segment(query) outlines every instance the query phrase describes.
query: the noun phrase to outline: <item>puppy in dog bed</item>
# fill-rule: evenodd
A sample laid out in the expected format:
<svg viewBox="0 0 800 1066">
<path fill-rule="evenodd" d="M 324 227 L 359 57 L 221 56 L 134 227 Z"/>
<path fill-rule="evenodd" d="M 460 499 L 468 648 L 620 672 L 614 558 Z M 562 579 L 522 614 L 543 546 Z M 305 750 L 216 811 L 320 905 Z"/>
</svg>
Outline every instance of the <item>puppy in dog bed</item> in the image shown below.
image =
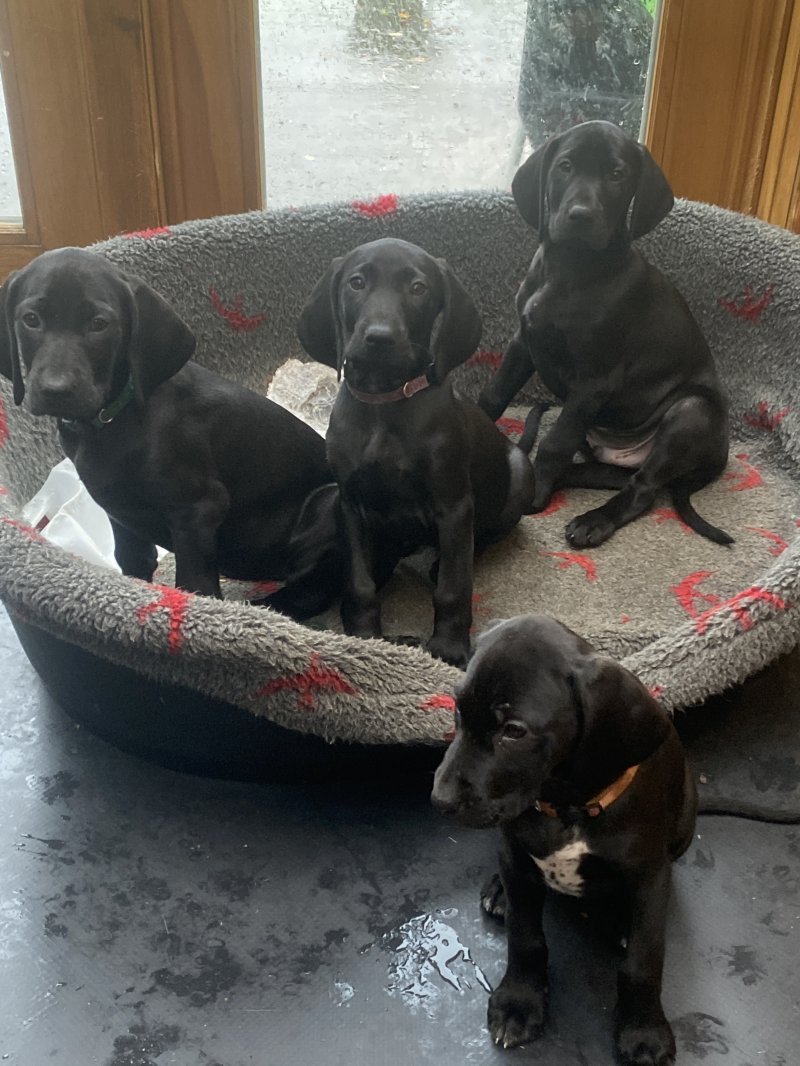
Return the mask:
<svg viewBox="0 0 800 1066">
<path fill-rule="evenodd" d="M 606 897 L 627 912 L 627 953 L 618 975 L 615 1041 L 620 1061 L 639 1066 L 665 1066 L 674 1060 L 676 1044 L 660 1003 L 671 864 L 692 841 L 697 809 L 696 789 L 679 738 L 666 712 L 630 672 L 594 651 L 590 645 L 556 620 L 533 615 L 502 622 L 484 632 L 457 693 L 457 734 L 435 775 L 432 799 L 436 807 L 472 827 L 499 826 L 502 832 L 501 876 L 508 941 L 508 963 L 505 977 L 489 998 L 488 1025 L 493 1041 L 509 1048 L 540 1037 L 544 1027 L 547 985 L 547 948 L 541 926 L 545 889 L 589 899 Z M 484 907 L 492 910 L 497 888 L 491 884 L 484 892 Z"/>
<path fill-rule="evenodd" d="M 17 405 L 27 396 L 32 414 L 57 417 L 61 444 L 93 499 L 110 515 L 116 559 L 125 575 L 151 581 L 157 564 L 156 544 L 175 552 L 176 586 L 220 598 L 220 575 L 246 580 L 277 579 L 286 585 L 266 602 L 300 620 L 324 610 L 340 591 L 341 565 L 338 532 L 338 494 L 325 458 L 324 442 L 312 429 L 278 405 L 190 361 L 195 347 L 195 336 L 171 306 L 147 284 L 122 272 L 97 253 L 78 248 L 45 253 L 0 287 L 0 372 L 12 380 Z"/>
<path fill-rule="evenodd" d="M 522 217 L 538 231 L 541 242 L 516 298 L 520 324 L 499 369 L 479 399 L 480 406 L 495 420 L 534 372 L 563 404 L 558 418 L 539 446 L 534 465 L 536 480 L 534 511 L 544 510 L 555 490 L 566 486 L 621 489 L 603 505 L 573 519 L 566 528 L 566 539 L 576 549 L 601 545 L 620 527 L 648 510 L 661 490 L 669 491 L 680 518 L 699 533 L 720 544 L 731 544 L 732 537 L 699 517 L 689 497 L 723 473 L 728 457 L 728 405 L 707 343 L 686 302 L 671 282 L 632 247 L 631 242 L 654 228 L 673 207 L 673 195 L 666 178 L 647 150 L 611 123 L 592 120 L 555 137 L 533 153 L 515 174 L 511 190 Z M 542 407 L 533 407 L 519 445 L 528 452 L 534 444 Z M 577 452 L 583 452 L 586 462 L 573 462 Z"/>
<path fill-rule="evenodd" d="M 470 645 L 474 551 L 505 537 L 528 509 L 533 495 L 533 472 L 527 456 L 505 438 L 479 407 L 455 393 L 447 375 L 470 356 L 480 340 L 481 318 L 475 305 L 446 262 L 401 239 L 383 239 L 360 246 L 332 263 L 305 305 L 299 325 L 299 338 L 310 356 L 337 369 L 344 378 L 331 415 L 327 438 L 328 458 L 340 488 L 343 526 L 349 557 L 349 574 L 342 604 L 342 620 L 346 633 L 363 637 L 381 636 L 379 592 L 402 558 L 429 544 L 437 549 L 434 632 L 426 647 L 433 655 L 460 667 L 466 663 Z"/>
</svg>

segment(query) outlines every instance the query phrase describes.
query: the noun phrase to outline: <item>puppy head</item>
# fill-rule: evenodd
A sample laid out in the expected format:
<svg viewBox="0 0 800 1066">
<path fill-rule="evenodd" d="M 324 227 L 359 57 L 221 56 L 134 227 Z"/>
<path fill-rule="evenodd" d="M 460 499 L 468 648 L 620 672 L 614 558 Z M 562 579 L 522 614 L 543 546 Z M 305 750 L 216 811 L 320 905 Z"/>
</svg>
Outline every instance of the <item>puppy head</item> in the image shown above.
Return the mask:
<svg viewBox="0 0 800 1066">
<path fill-rule="evenodd" d="M 477 827 L 508 824 L 533 807 L 538 798 L 583 802 L 617 778 L 626 768 L 642 761 L 659 747 L 670 731 L 670 720 L 640 682 L 615 662 L 595 654 L 590 645 L 560 623 L 546 617 L 531 615 L 500 623 L 483 633 L 457 696 L 457 733 L 434 777 L 433 804 L 465 824 Z"/>
<path fill-rule="evenodd" d="M 472 354 L 480 339 L 481 321 L 478 309 L 444 260 L 434 258 L 420 248 L 402 240 L 387 238 L 357 247 L 346 256 L 334 260 L 313 291 L 302 312 L 297 331 L 304 349 L 315 359 L 337 369 L 354 388 L 373 393 L 391 391 L 426 371 L 433 382 L 442 382 L 448 373 Z"/>
<path fill-rule="evenodd" d="M 554 137 L 534 152 L 518 170 L 512 182 L 512 193 L 523 218 L 537 230 L 541 239 L 553 242 L 582 244 L 594 250 L 606 249 L 615 237 L 624 235 L 628 209 L 633 201 L 629 230 L 629 239 L 634 239 L 653 229 L 670 211 L 674 202 L 672 191 L 665 176 L 645 147 L 632 139 L 613 123 L 591 120 Z"/>
<path fill-rule="evenodd" d="M 194 351 L 195 337 L 173 309 L 146 284 L 121 272 L 99 254 L 82 249 L 70 248 L 44 253 L 0 286 L 0 372 L 13 381 L 15 403 L 21 404 L 27 389 L 32 414 L 84 420 L 94 417 L 131 376 L 140 402 L 182 367 Z"/>
</svg>

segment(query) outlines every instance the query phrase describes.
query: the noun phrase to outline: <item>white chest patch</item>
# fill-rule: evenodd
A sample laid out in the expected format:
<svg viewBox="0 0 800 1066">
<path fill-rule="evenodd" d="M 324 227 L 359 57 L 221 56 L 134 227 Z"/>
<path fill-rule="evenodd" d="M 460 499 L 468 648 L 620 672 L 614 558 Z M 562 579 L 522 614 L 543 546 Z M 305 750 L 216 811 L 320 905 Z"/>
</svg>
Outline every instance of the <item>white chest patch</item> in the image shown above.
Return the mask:
<svg viewBox="0 0 800 1066">
<path fill-rule="evenodd" d="M 579 873 L 579 867 L 584 856 L 590 853 L 585 841 L 576 840 L 543 858 L 531 857 L 542 872 L 547 885 L 554 890 L 564 894 L 578 897 L 584 894 L 584 882 Z"/>
</svg>

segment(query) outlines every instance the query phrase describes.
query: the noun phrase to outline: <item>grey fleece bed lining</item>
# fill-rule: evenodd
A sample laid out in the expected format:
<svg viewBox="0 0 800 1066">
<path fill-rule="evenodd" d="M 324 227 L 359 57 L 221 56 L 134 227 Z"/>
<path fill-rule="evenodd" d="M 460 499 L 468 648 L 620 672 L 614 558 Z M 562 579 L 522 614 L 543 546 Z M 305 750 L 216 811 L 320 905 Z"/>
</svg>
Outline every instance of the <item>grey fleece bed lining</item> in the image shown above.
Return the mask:
<svg viewBox="0 0 800 1066">
<path fill-rule="evenodd" d="M 727 550 L 685 530 L 671 514 L 668 499 L 593 552 L 571 553 L 562 535 L 568 518 L 608 498 L 610 493 L 568 490 L 547 515 L 527 517 L 507 540 L 487 551 L 475 566 L 475 631 L 492 619 L 534 609 L 555 615 L 634 669 L 671 708 L 695 703 L 748 675 L 796 644 L 799 572 L 795 537 L 799 504 L 796 328 L 800 279 L 800 240 L 780 230 L 706 205 L 680 202 L 667 220 L 641 243 L 646 254 L 678 283 L 705 331 L 732 397 L 732 457 L 725 477 L 693 497 L 700 514 L 734 534 L 736 544 Z M 0 524 L 0 597 L 32 623 L 119 663 L 224 699 L 288 726 L 336 740 L 438 743 L 450 730 L 455 671 L 413 648 L 340 636 L 335 612 L 302 627 L 259 608 L 209 601 L 104 573 L 37 541 L 15 525 Z M 381 234 L 398 234 L 448 258 L 484 313 L 482 350 L 456 376 L 461 390 L 475 397 L 513 329 L 513 295 L 536 244 L 505 195 L 466 195 L 410 198 L 382 217 L 366 218 L 347 204 L 297 212 L 264 213 L 186 224 L 154 238 L 120 238 L 99 247 L 114 261 L 145 278 L 172 301 L 199 335 L 198 360 L 261 390 L 284 358 L 301 355 L 293 329 L 305 296 L 333 255 Z M 0 385 L 8 426 L 0 456 L 0 508 L 12 519 L 60 456 L 52 426 L 13 408 L 5 382 Z M 404 563 L 385 594 L 385 632 L 427 636 L 431 622 L 429 559 Z M 505 429 L 516 432 L 525 410 L 508 412 Z"/>
</svg>

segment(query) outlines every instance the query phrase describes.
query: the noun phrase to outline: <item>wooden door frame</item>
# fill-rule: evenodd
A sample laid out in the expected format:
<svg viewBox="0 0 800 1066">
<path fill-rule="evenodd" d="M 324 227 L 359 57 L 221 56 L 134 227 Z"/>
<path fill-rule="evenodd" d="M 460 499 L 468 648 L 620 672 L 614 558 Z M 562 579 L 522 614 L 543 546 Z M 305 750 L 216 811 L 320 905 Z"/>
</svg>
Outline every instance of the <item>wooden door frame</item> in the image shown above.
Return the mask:
<svg viewBox="0 0 800 1066">
<path fill-rule="evenodd" d="M 787 134 L 791 92 L 786 79 L 796 88 L 798 52 L 800 46 L 799 5 L 795 0 L 663 0 L 652 82 L 652 99 L 644 140 L 663 167 L 677 195 L 709 202 L 787 224 L 788 210 L 781 215 L 777 202 L 785 197 L 779 191 L 786 179 L 778 159 L 780 137 L 795 142 L 795 164 L 798 138 Z M 800 99 L 795 90 L 795 122 L 800 116 Z"/>
<path fill-rule="evenodd" d="M 112 235 L 168 225 L 190 218 L 253 210 L 263 206 L 263 193 L 257 15 L 254 0 L 69 0 L 0 0 L 0 59 L 23 216 L 22 224 L 0 224 L 0 279 L 46 249 L 70 244 L 85 245 Z"/>
</svg>

